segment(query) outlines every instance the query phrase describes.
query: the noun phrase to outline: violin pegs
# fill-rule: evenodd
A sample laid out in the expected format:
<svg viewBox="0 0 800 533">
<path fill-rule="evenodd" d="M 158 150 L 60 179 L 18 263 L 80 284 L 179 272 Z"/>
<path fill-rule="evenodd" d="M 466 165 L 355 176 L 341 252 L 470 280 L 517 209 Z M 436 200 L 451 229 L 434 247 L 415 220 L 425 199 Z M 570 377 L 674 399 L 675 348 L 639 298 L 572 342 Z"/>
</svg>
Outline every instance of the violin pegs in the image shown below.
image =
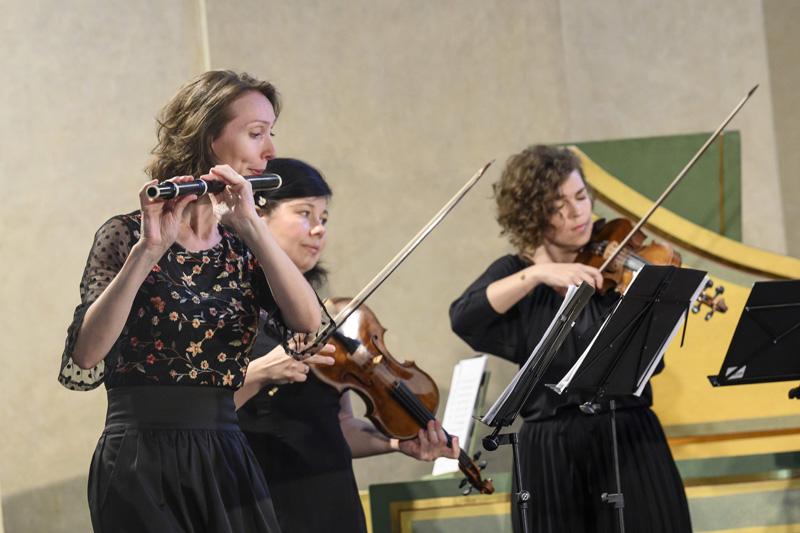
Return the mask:
<svg viewBox="0 0 800 533">
<path fill-rule="evenodd" d="M 718 284 L 715 290 L 716 294 L 719 295 L 723 293 L 724 291 L 724 287 Z"/>
<path fill-rule="evenodd" d="M 462 491 L 462 495 L 467 496 L 471 493 L 473 487 L 469 486 L 467 488 Z"/>
<path fill-rule="evenodd" d="M 484 460 L 477 464 L 477 465 L 480 470 L 483 470 L 487 465 L 488 464 L 486 460 Z"/>
<path fill-rule="evenodd" d="M 692 313 L 696 314 L 699 313 L 700 309 L 700 304 L 698 303 L 691 308 Z"/>
<path fill-rule="evenodd" d="M 709 321 L 713 315 L 713 309 L 707 313 L 704 320 Z"/>
<path fill-rule="evenodd" d="M 468 480 L 466 477 L 460 482 L 459 487 L 459 488 L 463 488 L 468 482 Z"/>
<path fill-rule="evenodd" d="M 479 449 L 473 456 L 473 461 L 477 461 L 480 457 L 482 452 Z"/>
</svg>

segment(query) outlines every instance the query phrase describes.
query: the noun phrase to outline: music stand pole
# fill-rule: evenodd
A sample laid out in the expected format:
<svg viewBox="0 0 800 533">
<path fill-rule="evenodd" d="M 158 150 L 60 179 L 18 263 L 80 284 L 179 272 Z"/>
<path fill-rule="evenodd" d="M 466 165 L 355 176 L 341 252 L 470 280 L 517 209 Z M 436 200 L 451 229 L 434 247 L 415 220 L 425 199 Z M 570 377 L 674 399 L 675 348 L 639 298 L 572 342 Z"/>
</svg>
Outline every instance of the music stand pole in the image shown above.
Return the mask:
<svg viewBox="0 0 800 533">
<path fill-rule="evenodd" d="M 563 308 L 559 310 L 540 345 L 536 347 L 526 363 L 498 401 L 494 404 L 487 415 L 479 421 L 495 429 L 491 434 L 483 439 L 483 446 L 488 451 L 494 451 L 501 445 L 512 445 L 515 473 L 519 486 L 515 496 L 521 522 L 520 530 L 528 533 L 527 508 L 531 495 L 523 486 L 519 453 L 517 432 L 499 434 L 503 427 L 511 426 L 521 410 L 524 403 L 539 382 L 572 328 L 578 315 L 586 305 L 594 293 L 594 289 L 584 281 L 581 286 L 565 300 Z"/>
<path fill-rule="evenodd" d="M 617 509 L 618 517 L 618 526 L 620 533 L 625 533 L 624 520 L 624 498 L 621 487 L 619 460 L 616 424 L 616 411 L 615 400 L 612 399 L 609 406 L 612 432 L 613 462 L 615 474 L 616 492 L 611 494 L 604 492 L 601 496 L 602 502 L 612 504 Z"/>
<path fill-rule="evenodd" d="M 530 498 L 530 493 L 523 488 L 519 455 L 518 438 L 518 434 L 515 432 L 503 434 L 498 434 L 502 427 L 498 426 L 490 436 L 484 437 L 483 442 L 484 448 L 488 451 L 494 451 L 501 445 L 511 445 L 515 472 L 519 490 L 513 495 L 517 506 L 519 519 L 521 523 L 521 532 L 528 533 L 527 509 Z"/>
</svg>

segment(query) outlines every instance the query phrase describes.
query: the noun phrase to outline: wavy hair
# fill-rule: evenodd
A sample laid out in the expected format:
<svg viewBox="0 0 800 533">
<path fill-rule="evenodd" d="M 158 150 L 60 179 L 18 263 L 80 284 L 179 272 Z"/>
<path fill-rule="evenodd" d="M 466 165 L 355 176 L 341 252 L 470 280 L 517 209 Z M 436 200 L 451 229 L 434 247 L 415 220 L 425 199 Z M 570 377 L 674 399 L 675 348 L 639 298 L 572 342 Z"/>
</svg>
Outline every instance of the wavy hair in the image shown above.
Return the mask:
<svg viewBox="0 0 800 533">
<path fill-rule="evenodd" d="M 579 158 L 568 149 L 541 145 L 537 145 L 512 156 L 508 159 L 500 180 L 493 185 L 497 208 L 497 220 L 502 229 L 501 235 L 507 235 L 511 243 L 522 253 L 532 250 L 541 245 L 545 231 L 550 227 L 550 220 L 556 211 L 554 205 L 559 195 L 559 189 L 573 171 L 577 170 L 585 181 Z"/>
<path fill-rule="evenodd" d="M 212 150 L 212 143 L 221 135 L 224 128 L 233 118 L 230 108 L 232 103 L 243 94 L 250 91 L 260 92 L 270 101 L 277 119 L 281 108 L 281 96 L 272 84 L 257 79 L 246 73 L 238 73 L 228 70 L 207 71 L 187 81 L 162 109 L 157 118 L 157 143 L 152 151 L 153 159 L 145 168 L 146 174 L 160 182 L 175 176 L 190 175 L 197 177 L 208 172 L 218 161 Z"/>
</svg>

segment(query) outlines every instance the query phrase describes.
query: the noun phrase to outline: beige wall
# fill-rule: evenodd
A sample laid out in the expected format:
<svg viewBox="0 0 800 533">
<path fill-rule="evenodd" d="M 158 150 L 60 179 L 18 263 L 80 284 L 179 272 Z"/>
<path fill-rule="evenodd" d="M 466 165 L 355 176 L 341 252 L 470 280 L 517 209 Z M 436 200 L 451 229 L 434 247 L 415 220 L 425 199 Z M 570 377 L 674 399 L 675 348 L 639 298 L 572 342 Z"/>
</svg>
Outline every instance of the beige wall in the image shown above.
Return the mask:
<svg viewBox="0 0 800 533">
<path fill-rule="evenodd" d="M 761 88 L 729 127 L 742 131 L 743 225 L 745 243 L 800 257 L 798 168 L 800 161 L 792 141 L 798 112 L 796 92 L 799 4 L 769 0 L 634 2 L 428 0 L 330 2 L 311 0 L 287 2 L 187 0 L 181 2 L 43 1 L 5 4 L 0 22 L 0 64 L 5 77 L 0 86 L 0 176 L 8 199 L 0 212 L 0 247 L 7 269 L 1 285 L 7 312 L 0 324 L 3 407 L 0 416 L 0 474 L 8 532 L 70 530 L 65 524 L 86 523 L 84 483 L 90 456 L 103 425 L 104 393 L 73 393 L 60 388 L 55 379 L 65 332 L 78 297 L 78 282 L 94 230 L 110 215 L 136 209 L 136 194 L 154 137 L 154 114 L 184 80 L 205 68 L 201 9 L 206 8 L 210 67 L 245 70 L 276 83 L 287 103 L 276 130 L 279 154 L 307 159 L 325 172 L 335 191 L 326 261 L 331 271 L 331 295 L 352 295 L 361 289 L 482 164 L 497 159 L 489 173 L 368 302 L 387 329 L 386 344 L 398 360 L 415 359 L 439 384 L 445 398 L 454 363 L 472 352 L 449 332 L 448 304 L 497 256 L 508 250 L 492 218 L 491 187 L 508 156 L 530 144 L 712 131 L 755 83 Z M 420 478 L 429 466 L 390 456 L 357 461 L 359 484 Z M 490 398 L 494 399 L 514 372 L 512 365 L 493 359 Z M 507 455 L 489 456 L 491 470 L 504 471 Z"/>
</svg>

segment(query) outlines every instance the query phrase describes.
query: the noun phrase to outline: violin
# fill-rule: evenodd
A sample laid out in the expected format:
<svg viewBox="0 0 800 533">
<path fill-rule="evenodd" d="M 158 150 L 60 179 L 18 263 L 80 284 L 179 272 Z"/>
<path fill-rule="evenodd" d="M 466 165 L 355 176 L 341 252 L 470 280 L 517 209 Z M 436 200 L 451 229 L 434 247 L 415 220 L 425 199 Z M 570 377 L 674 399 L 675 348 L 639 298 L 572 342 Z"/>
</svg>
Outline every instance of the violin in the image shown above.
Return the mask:
<svg viewBox="0 0 800 533">
<path fill-rule="evenodd" d="M 575 261 L 599 269 L 609 257 L 614 256 L 605 269 L 601 271 L 604 282 L 602 287 L 597 289 L 601 294 L 613 289 L 620 293 L 624 292 L 632 280 L 634 273 L 646 265 L 681 266 L 682 258 L 669 244 L 656 242 L 644 244 L 647 236 L 638 228 L 618 252 L 620 244 L 635 226 L 629 219 L 620 218 L 606 222 L 603 218 L 594 223 L 594 233 L 590 241 L 579 253 Z"/>
<path fill-rule="evenodd" d="M 413 361 L 399 363 L 389 352 L 383 340 L 385 329 L 371 310 L 363 304 L 329 337 L 328 342 L 336 347 L 334 354 L 335 364 L 331 366 L 309 365 L 317 378 L 341 393 L 348 389 L 355 391 L 368 407 L 366 415 L 379 431 L 388 437 L 406 440 L 416 437 L 420 428 L 426 428 L 428 422 L 435 419 L 434 413 L 439 404 L 439 392 L 435 383 L 429 375 L 417 367 Z M 473 487 L 485 495 L 495 491 L 490 479 L 482 480 L 480 471 L 486 464 L 476 465 L 480 451 L 472 460 L 462 448 L 458 460 L 459 468 L 466 476 L 461 485 L 471 484 L 463 493 L 468 494 Z M 327 302 L 327 307 L 338 312 L 352 301 L 348 298 L 333 298 Z M 452 447 L 452 437 L 445 432 L 449 447 Z"/>
<path fill-rule="evenodd" d="M 602 294 L 612 289 L 622 294 L 633 279 L 633 274 L 645 265 L 682 266 L 682 257 L 668 243 L 652 242 L 645 244 L 647 236 L 637 228 L 626 242 L 625 238 L 635 229 L 633 223 L 624 217 L 606 222 L 603 218 L 596 221 L 593 235 L 590 241 L 579 253 L 575 261 L 599 268 L 608 261 L 608 265 L 601 272 L 604 282 L 602 287 L 597 290 Z M 713 287 L 713 282 L 709 280 L 692 308 L 692 313 L 699 313 L 703 305 L 709 306 L 710 310 L 704 318 L 709 321 L 715 311 L 722 313 L 727 312 L 727 305 L 721 295 L 724 291 L 724 287 L 717 285 L 713 298 L 704 291 Z"/>
</svg>

